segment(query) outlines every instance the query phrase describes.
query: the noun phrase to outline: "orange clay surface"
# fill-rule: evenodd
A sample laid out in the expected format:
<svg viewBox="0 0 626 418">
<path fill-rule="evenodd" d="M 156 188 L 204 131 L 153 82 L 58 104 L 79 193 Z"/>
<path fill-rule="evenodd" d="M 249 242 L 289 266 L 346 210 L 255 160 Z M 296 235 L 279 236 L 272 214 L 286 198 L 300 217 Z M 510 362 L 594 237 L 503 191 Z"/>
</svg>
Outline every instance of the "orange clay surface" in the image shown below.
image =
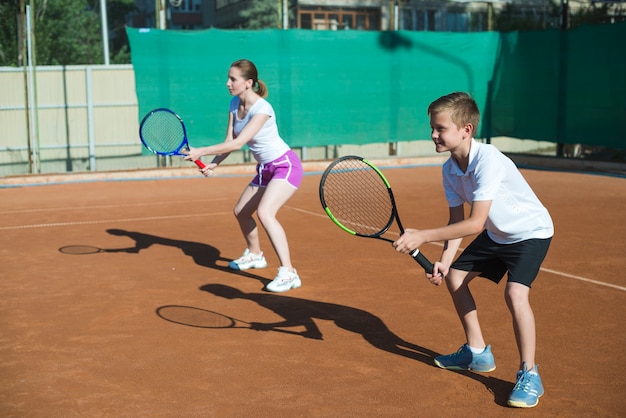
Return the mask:
<svg viewBox="0 0 626 418">
<path fill-rule="evenodd" d="M 317 193 L 322 170 L 309 170 L 300 189 L 279 213 L 304 287 L 280 295 L 262 290 L 278 269 L 278 261 L 264 232 L 261 236 L 269 268 L 236 273 L 227 268 L 228 261 L 239 256 L 245 245 L 231 210 L 251 174 L 221 174 L 205 180 L 191 166 L 185 176 L 166 179 L 78 182 L 0 189 L 0 417 L 449 417 L 619 417 L 626 412 L 626 372 L 624 324 L 626 317 L 625 235 L 626 179 L 615 177 L 524 169 L 523 173 L 553 216 L 557 234 L 531 294 L 538 332 L 537 357 L 546 392 L 536 408 L 527 412 L 505 406 L 519 363 L 509 314 L 503 299 L 504 286 L 478 279 L 472 285 L 486 340 L 492 345 L 498 369 L 491 373 L 453 372 L 433 367 L 433 356 L 454 352 L 465 340 L 446 288 L 430 285 L 417 264 L 382 241 L 353 237 L 337 228 L 322 211 Z M 438 166 L 382 168 L 393 187 L 405 227 L 426 228 L 446 224 L 447 213 Z M 215 328 L 209 310 L 241 320 L 235 328 Z M 78 255 L 60 251 L 66 246 L 88 246 L 110 251 Z M 439 257 L 441 244 L 427 244 L 422 250 L 431 260 Z"/>
</svg>

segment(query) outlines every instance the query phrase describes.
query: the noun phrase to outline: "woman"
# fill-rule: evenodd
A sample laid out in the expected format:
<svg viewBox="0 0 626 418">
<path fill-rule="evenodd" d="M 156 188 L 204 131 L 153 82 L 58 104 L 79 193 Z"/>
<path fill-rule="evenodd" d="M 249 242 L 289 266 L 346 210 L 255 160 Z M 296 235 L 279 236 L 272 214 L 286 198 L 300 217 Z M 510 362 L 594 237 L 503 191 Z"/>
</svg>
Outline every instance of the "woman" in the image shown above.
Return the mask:
<svg viewBox="0 0 626 418">
<path fill-rule="evenodd" d="M 248 246 L 241 257 L 229 263 L 229 267 L 236 270 L 245 270 L 251 268 L 265 268 L 267 264 L 260 246 L 258 227 L 253 217 L 255 211 L 268 236 L 281 264 L 276 277 L 266 286 L 267 290 L 274 292 L 284 292 L 301 286 L 301 281 L 291 262 L 290 253 L 286 233 L 276 217 L 278 211 L 293 195 L 299 186 L 303 175 L 301 160 L 279 135 L 274 111 L 267 99 L 267 87 L 258 77 L 257 67 L 250 61 L 243 59 L 234 62 L 229 68 L 227 86 L 232 97 L 230 104 L 226 138 L 223 143 L 201 148 L 192 148 L 184 159 L 194 161 L 204 155 L 215 155 L 213 161 L 200 171 L 206 176 L 211 175 L 213 171 L 232 151 L 239 150 L 246 144 L 257 162 L 257 173 L 253 180 L 243 191 L 235 207 L 234 212 Z"/>
</svg>

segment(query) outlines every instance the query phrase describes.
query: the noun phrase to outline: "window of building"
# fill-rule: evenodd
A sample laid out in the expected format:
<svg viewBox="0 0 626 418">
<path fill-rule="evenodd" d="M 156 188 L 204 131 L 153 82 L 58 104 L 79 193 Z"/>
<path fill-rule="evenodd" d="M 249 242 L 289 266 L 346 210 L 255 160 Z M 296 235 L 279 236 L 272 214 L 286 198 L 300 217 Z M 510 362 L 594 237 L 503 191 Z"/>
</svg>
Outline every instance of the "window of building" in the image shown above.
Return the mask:
<svg viewBox="0 0 626 418">
<path fill-rule="evenodd" d="M 444 30 L 455 32 L 466 32 L 470 31 L 470 17 L 469 12 L 448 12 L 446 15 L 446 29 Z"/>
<path fill-rule="evenodd" d="M 307 7 L 299 7 L 298 14 L 298 28 L 303 29 L 326 30 L 380 30 L 381 26 L 381 14 L 379 9 L 371 8 L 357 8 L 353 9 L 341 8 Z"/>
<path fill-rule="evenodd" d="M 433 31 L 437 28 L 435 24 L 437 11 L 433 9 L 419 9 L 415 8 L 411 9 L 401 9 L 399 22 L 401 30 L 426 31 Z"/>
</svg>

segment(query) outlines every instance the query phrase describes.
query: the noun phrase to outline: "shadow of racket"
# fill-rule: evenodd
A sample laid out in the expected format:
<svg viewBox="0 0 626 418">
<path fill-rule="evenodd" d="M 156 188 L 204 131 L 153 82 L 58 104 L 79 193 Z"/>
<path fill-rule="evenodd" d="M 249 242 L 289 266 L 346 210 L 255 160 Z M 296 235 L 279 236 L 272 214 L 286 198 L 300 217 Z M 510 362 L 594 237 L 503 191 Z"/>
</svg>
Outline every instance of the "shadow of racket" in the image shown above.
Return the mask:
<svg viewBox="0 0 626 418">
<path fill-rule="evenodd" d="M 93 246 L 85 245 L 68 245 L 62 247 L 57 250 L 63 254 L 76 255 L 82 255 L 100 253 L 130 252 L 139 252 L 133 248 L 109 249 L 105 249 Z"/>
<path fill-rule="evenodd" d="M 212 329 L 231 329 L 238 328 L 249 329 L 257 331 L 272 331 L 302 336 L 302 333 L 294 331 L 276 328 L 269 324 L 250 322 L 235 318 L 213 311 L 205 309 L 193 307 L 177 305 L 165 305 L 156 309 L 156 314 L 161 318 L 169 322 L 190 327 Z"/>
<path fill-rule="evenodd" d="M 84 245 L 69 245 L 59 248 L 59 252 L 64 253 L 62 254 L 78 255 L 93 254 L 103 252 L 111 252 L 108 250 L 92 246 Z"/>
</svg>

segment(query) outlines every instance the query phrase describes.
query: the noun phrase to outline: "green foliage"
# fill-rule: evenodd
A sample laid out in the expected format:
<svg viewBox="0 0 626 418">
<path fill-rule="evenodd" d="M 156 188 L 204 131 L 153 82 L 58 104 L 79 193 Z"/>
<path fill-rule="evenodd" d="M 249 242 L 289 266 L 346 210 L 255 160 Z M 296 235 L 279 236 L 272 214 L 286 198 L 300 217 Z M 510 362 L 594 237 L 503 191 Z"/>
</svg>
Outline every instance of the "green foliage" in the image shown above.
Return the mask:
<svg viewBox="0 0 626 418">
<path fill-rule="evenodd" d="M 100 0 L 24 0 L 23 3 L 30 5 L 33 19 L 35 60 L 37 65 L 61 65 L 104 64 L 104 56 L 100 9 Z M 0 66 L 16 66 L 23 65 L 23 59 L 20 55 L 21 24 L 19 0 L 3 0 L 0 6 L 0 20 L 7 23 L 2 25 L 0 31 Z M 125 16 L 135 9 L 134 0 L 107 0 L 107 14 L 109 30 L 109 39 L 110 61 L 114 63 L 130 63 L 128 43 L 124 29 Z"/>
<path fill-rule="evenodd" d="M 281 27 L 280 15 L 279 11 L 282 3 L 281 0 L 255 0 L 249 8 L 240 12 L 240 17 L 246 19 L 246 29 L 252 29 L 277 28 Z"/>
<path fill-rule="evenodd" d="M 494 29 L 501 32 L 520 31 L 540 30 L 552 28 L 561 28 L 562 7 L 557 3 L 547 3 L 543 9 L 539 8 L 530 8 L 526 5 L 522 4 L 507 4 L 497 15 L 495 21 Z M 574 28 L 586 24 L 606 24 L 620 22 L 626 20 L 626 8 L 623 4 L 615 2 L 610 2 L 606 3 L 590 3 L 574 10 L 570 8 L 569 15 L 569 28 Z"/>
<path fill-rule="evenodd" d="M 526 7 L 509 3 L 497 14 L 494 25 L 494 29 L 501 32 L 541 30 L 551 28 L 558 28 L 560 20 L 560 7 L 556 4 L 547 4 L 545 9 L 530 9 Z"/>
<path fill-rule="evenodd" d="M 53 2 L 39 2 L 35 17 L 35 30 L 37 65 L 97 64 L 103 63 L 103 50 L 102 46 L 99 15 L 88 5 L 87 0 L 57 0 Z"/>
<path fill-rule="evenodd" d="M 626 6 L 622 3 L 591 3 L 584 6 L 576 12 L 571 14 L 570 21 L 570 27 L 575 27 L 586 24 L 607 24 L 626 21 Z"/>
<path fill-rule="evenodd" d="M 18 32 L 19 5 L 19 0 L 3 0 L 0 3 L 0 27 L 0 65 L 9 65 L 16 66 L 18 61 L 19 49 L 17 34 Z"/>
<path fill-rule="evenodd" d="M 109 30 L 110 56 L 110 62 L 114 64 L 125 64 L 130 63 L 130 54 L 129 43 L 125 29 L 126 23 L 126 16 L 138 10 L 134 0 L 107 0 L 107 13 Z"/>
</svg>

